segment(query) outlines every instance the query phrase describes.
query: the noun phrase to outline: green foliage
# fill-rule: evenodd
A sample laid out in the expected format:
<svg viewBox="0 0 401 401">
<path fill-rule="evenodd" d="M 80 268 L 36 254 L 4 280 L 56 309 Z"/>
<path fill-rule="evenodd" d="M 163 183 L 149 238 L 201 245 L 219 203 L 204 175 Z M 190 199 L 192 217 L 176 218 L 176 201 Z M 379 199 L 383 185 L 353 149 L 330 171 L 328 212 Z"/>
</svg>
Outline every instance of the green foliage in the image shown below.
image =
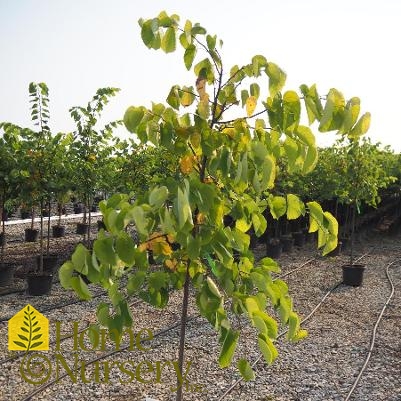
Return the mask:
<svg viewBox="0 0 401 401">
<path fill-rule="evenodd" d="M 179 158 L 165 148 L 146 145 L 138 145 L 133 141 L 115 141 L 113 155 L 104 161 L 113 165 L 102 170 L 109 174 L 107 178 L 100 180 L 104 183 L 109 183 L 107 187 L 109 192 L 113 191 L 138 194 L 142 193 L 150 189 L 150 187 L 169 177 L 174 179 L 178 179 L 180 175 L 179 166 Z"/>
<path fill-rule="evenodd" d="M 71 116 L 75 122 L 77 128 L 73 135 L 72 141 L 69 147 L 69 159 L 74 166 L 72 180 L 75 191 L 83 201 L 85 206 L 85 213 L 84 222 L 86 218 L 86 207 L 90 210 L 96 190 L 108 190 L 107 183 L 110 182 L 109 177 L 110 171 L 113 171 L 112 147 L 110 142 L 112 138 L 112 132 L 122 121 L 114 121 L 107 124 L 101 129 L 97 128 L 98 122 L 105 107 L 108 103 L 118 92 L 118 88 L 107 87 L 98 89 L 92 99 L 87 103 L 86 107 L 77 106 L 73 107 L 69 110 Z"/>
<path fill-rule="evenodd" d="M 142 193 L 133 200 L 130 195 L 117 194 L 100 204 L 108 233 L 101 231 L 94 244 L 93 252 L 85 251 L 79 262 L 67 262 L 59 271 L 65 285 L 72 287 L 71 280 L 77 272 L 82 272 L 108 290 L 111 302 L 98 309 L 98 321 L 111 329 L 131 324 L 129 310 L 121 303 L 122 295 L 117 290 L 123 276 L 128 276 L 128 292 L 157 307 L 166 306 L 170 289 L 180 289 L 190 280 L 195 290 L 197 307 L 219 334 L 221 349 L 219 363 L 221 367 L 229 366 L 235 356 L 237 345 L 241 340 L 241 330 L 235 324 L 235 315 L 245 315 L 255 330 L 255 341 L 267 363 L 272 363 L 277 356 L 275 345 L 279 324 L 289 327 L 288 337 L 292 342 L 305 336 L 292 304 L 287 285 L 282 280 L 273 280 L 272 273 L 280 271 L 276 262 L 268 258 L 256 261 L 249 247 L 249 228 L 261 235 L 267 228 L 266 211 L 276 218 L 286 215 L 289 220 L 309 213 L 311 232 L 318 231 L 319 245 L 325 254 L 337 246 L 337 221 L 312 200 L 306 203 L 293 193 L 278 194 L 275 185 L 284 163 L 287 174 L 311 172 L 317 163 L 318 155 L 314 136 L 310 128 L 301 124 L 303 98 L 310 123 L 317 120 L 321 131 L 336 130 L 356 136 L 364 130 L 365 120 L 360 123 L 354 118 L 353 100 L 349 106 L 352 116 L 345 112 L 341 92 L 332 89 L 324 106 L 315 87 L 301 86 L 301 95 L 291 89 L 282 93 L 286 78 L 284 71 L 261 55 L 254 56 L 247 65 L 224 68 L 220 54 L 222 43 L 200 26 L 189 21 L 180 27 L 178 16 L 162 12 L 155 18 L 139 21 L 142 40 L 148 48 L 172 53 L 179 45 L 184 49 L 183 59 L 185 67 L 194 71 L 194 82 L 185 86 L 173 85 L 166 99 L 166 104 L 153 103 L 151 107 L 130 106 L 124 114 L 125 127 L 141 142 L 141 158 L 149 151 L 169 153 L 181 172 L 173 178 L 161 175 L 156 182 L 147 182 Z M 253 373 L 245 357 L 241 359 L 237 367 L 246 379 L 253 378 Z M 151 250 L 158 265 L 150 270 L 146 254 Z M 135 228 L 138 238 L 136 243 L 127 238 L 126 232 Z M 236 222 L 234 227 L 225 227 L 223 218 L 228 215 Z M 260 99 L 262 87 L 270 88 L 266 101 Z"/>
<path fill-rule="evenodd" d="M 399 167 L 397 167 L 397 157 L 388 149 L 382 149 L 380 144 L 374 144 L 367 138 L 363 137 L 356 141 L 343 138 L 330 147 L 319 149 L 319 158 L 316 168 L 310 173 L 306 175 L 296 174 L 289 174 L 285 171 L 280 173 L 279 186 L 281 191 L 293 191 L 302 197 L 324 201 L 334 199 L 343 204 L 350 204 L 357 202 L 361 205 L 377 206 L 380 201 L 380 193 L 395 181 Z"/>
<path fill-rule="evenodd" d="M 0 129 L 4 132 L 0 139 L 0 213 L 2 212 L 7 201 L 11 201 L 16 198 L 18 193 L 17 182 L 16 180 L 19 175 L 19 165 L 17 155 L 18 150 L 21 145 L 20 128 L 9 123 L 0 123 Z"/>
</svg>

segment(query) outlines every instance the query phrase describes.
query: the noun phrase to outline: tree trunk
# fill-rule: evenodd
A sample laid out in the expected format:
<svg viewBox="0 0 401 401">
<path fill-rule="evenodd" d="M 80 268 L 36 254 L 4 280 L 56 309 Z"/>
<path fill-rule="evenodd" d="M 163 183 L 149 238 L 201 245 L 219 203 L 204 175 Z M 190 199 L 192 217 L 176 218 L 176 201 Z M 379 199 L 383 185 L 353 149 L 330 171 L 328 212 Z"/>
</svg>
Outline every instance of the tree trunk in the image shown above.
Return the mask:
<svg viewBox="0 0 401 401">
<path fill-rule="evenodd" d="M 90 233 L 91 223 L 91 219 L 92 215 L 91 214 L 91 210 L 92 204 L 91 197 L 89 197 L 88 200 L 88 221 L 87 238 L 87 247 L 90 248 L 91 232 Z"/>
<path fill-rule="evenodd" d="M 3 241 L 1 246 L 0 255 L 0 266 L 4 265 L 3 264 L 4 256 L 5 238 L 5 220 L 3 219 L 4 205 L 5 202 L 3 196 L 0 201 L 0 209 L 1 227 L 3 237 Z"/>
<path fill-rule="evenodd" d="M 352 212 L 352 221 L 351 226 L 352 224 L 351 231 L 351 245 L 350 260 L 350 264 L 353 265 L 354 257 L 354 244 L 355 226 L 355 218 L 356 212 L 355 214 L 356 205 L 357 204 L 353 203 Z"/>
<path fill-rule="evenodd" d="M 58 226 L 61 226 L 61 220 L 62 210 L 63 206 L 62 203 L 59 202 L 58 205 Z"/>
<path fill-rule="evenodd" d="M 47 230 L 47 238 L 46 251 L 46 255 L 49 255 L 50 243 L 50 235 L 51 217 L 51 202 L 49 197 L 48 206 L 48 213 Z"/>
<path fill-rule="evenodd" d="M 41 213 L 40 216 L 40 252 L 39 271 L 41 273 L 43 273 L 43 250 L 44 246 L 43 235 L 43 213 Z M 43 199 L 41 199 L 40 203 L 40 207 L 42 211 L 43 209 Z"/>
<path fill-rule="evenodd" d="M 33 231 L 34 227 L 34 206 L 32 206 L 31 209 L 31 228 Z M 41 203 L 42 205 L 42 202 Z"/>
<path fill-rule="evenodd" d="M 187 317 L 189 297 L 189 284 L 190 280 L 189 273 L 189 262 L 187 265 L 185 281 L 184 286 L 184 291 L 182 307 L 181 318 L 180 334 L 179 355 L 179 359 L 178 361 L 179 365 L 179 369 L 182 377 L 183 368 L 184 364 L 184 357 L 185 343 L 186 327 Z M 177 386 L 176 401 L 183 401 L 183 387 L 184 383 L 182 383 L 177 379 Z"/>
</svg>

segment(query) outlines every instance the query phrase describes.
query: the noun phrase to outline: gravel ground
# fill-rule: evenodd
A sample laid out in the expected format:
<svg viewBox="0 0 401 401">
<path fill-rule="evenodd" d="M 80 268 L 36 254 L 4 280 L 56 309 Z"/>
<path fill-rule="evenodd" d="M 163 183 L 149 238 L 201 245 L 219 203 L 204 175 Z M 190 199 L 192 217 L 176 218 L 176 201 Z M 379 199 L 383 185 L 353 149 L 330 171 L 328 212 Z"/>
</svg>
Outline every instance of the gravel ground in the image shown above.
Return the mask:
<svg viewBox="0 0 401 401">
<path fill-rule="evenodd" d="M 223 400 L 243 401 L 341 401 L 345 399 L 368 353 L 373 327 L 391 291 L 385 272 L 386 264 L 398 260 L 389 270 L 396 290 L 378 328 L 375 347 L 369 364 L 351 399 L 355 401 L 401 401 L 401 271 L 400 262 L 401 254 L 400 237 L 380 236 L 361 237 L 356 246 L 356 255 L 371 252 L 360 261 L 367 265 L 363 286 L 359 287 L 338 286 L 304 327 L 309 330 L 309 337 L 294 345 L 285 340 L 278 340 L 279 357 L 271 367 L 260 361 L 254 366 L 258 377 L 249 383 L 240 382 Z M 143 401 L 147 397 L 162 401 L 173 401 L 176 397 L 171 390 L 176 384 L 174 364 L 178 357 L 179 327 L 174 328 L 147 343 L 148 350 L 131 349 L 110 356 L 91 366 L 85 366 L 76 384 L 67 376 L 31 400 L 84 400 Z M 199 317 L 192 302 L 188 314 L 194 318 L 188 322 L 186 360 L 190 365 L 187 378 L 190 384 L 185 390 L 184 401 L 218 401 L 231 384 L 239 378 L 234 366 L 223 370 L 218 368 L 216 358 L 220 349 L 215 332 L 203 318 Z M 315 259 L 286 278 L 296 309 L 303 318 L 317 305 L 329 289 L 341 281 L 341 265 L 348 261 L 347 255 L 330 258 L 321 258 L 310 243 L 303 247 L 281 257 L 279 261 L 284 274 L 311 258 Z M 23 381 L 20 373 L 21 357 L 15 361 L 3 363 L 10 354 L 7 350 L 7 323 L 0 321 L 0 400 L 22 400 L 38 387 Z M 154 333 L 179 321 L 181 294 L 172 293 L 167 309 L 156 310 L 132 298 L 133 330 L 134 335 L 146 334 L 146 328 Z M 63 333 L 70 332 L 74 321 L 78 321 L 80 329 L 95 320 L 94 311 L 97 304 L 107 298 L 101 296 L 87 303 L 81 303 L 45 313 L 50 321 L 51 340 L 55 339 L 55 322 L 61 320 Z M 29 303 L 40 310 L 75 297 L 55 283 L 50 295 L 45 297 L 30 297 L 26 295 L 8 295 L 0 298 L 0 317 L 10 316 Z M 46 355 L 53 368 L 51 378 L 55 377 L 58 354 L 70 367 L 75 363 L 74 340 L 70 339 L 61 343 L 61 350 L 57 351 L 54 344 Z M 253 341 L 253 328 L 248 328 L 238 349 L 238 356 L 245 355 L 253 362 L 260 355 Z M 79 351 L 77 359 L 81 363 L 102 355 L 102 351 L 87 352 Z M 69 250 L 79 237 L 71 236 L 65 249 Z M 134 374 L 140 362 L 141 378 L 145 383 L 139 382 Z M 264 256 L 264 247 L 260 245 L 255 251 L 258 256 Z M 90 348 L 87 338 L 83 338 L 83 345 Z M 107 342 L 106 349 L 113 349 L 113 344 Z M 122 372 L 121 365 L 133 373 Z"/>
</svg>

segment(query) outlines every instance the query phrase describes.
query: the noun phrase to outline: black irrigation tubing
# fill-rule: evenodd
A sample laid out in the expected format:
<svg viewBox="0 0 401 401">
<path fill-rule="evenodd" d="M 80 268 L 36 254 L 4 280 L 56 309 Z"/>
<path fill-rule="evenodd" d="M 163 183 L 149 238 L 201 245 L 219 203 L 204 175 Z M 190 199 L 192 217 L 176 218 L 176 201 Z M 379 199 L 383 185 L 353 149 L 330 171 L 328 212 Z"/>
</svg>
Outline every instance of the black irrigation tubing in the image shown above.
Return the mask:
<svg viewBox="0 0 401 401">
<path fill-rule="evenodd" d="M 0 366 L 3 364 L 14 361 L 15 360 L 25 355 L 23 354 L 18 354 L 2 360 L 0 360 Z M 61 342 L 73 337 L 74 337 L 75 334 L 70 334 L 72 335 L 63 336 L 59 341 Z M 141 302 L 140 298 L 129 305 L 131 307 L 135 306 Z M 86 330 L 87 330 L 90 325 L 89 323 L 88 325 L 77 332 L 77 334 L 80 334 Z M 56 343 L 56 341 L 52 341 L 48 344 L 51 345 Z"/>
<path fill-rule="evenodd" d="M 390 294 L 387 299 L 382 309 L 376 322 L 372 332 L 370 345 L 368 353 L 356 379 L 355 380 L 344 401 L 349 401 L 361 378 L 367 366 L 373 351 L 375 343 L 377 329 L 385 311 L 391 300 L 394 294 L 395 290 L 393 282 L 391 277 L 389 273 L 389 268 L 395 265 L 395 263 L 399 261 L 398 259 L 386 265 L 386 275 L 390 285 L 391 289 Z"/>
<path fill-rule="evenodd" d="M 293 269 L 283 274 L 280 274 L 278 278 L 284 278 L 294 273 L 305 266 L 318 259 L 316 258 L 311 258 L 304 262 L 300 265 Z"/>
<path fill-rule="evenodd" d="M 69 375 L 66 372 L 57 378 L 45 383 L 19 401 L 30 401 L 32 397 L 42 392 L 46 389 L 52 386 L 59 381 Z M 94 363 L 121 352 L 124 351 L 130 347 L 130 344 L 118 349 L 110 351 L 105 354 L 98 357 L 87 362 L 86 366 L 92 365 Z M 153 338 L 159 337 L 164 334 L 179 327 L 181 325 L 181 321 L 177 322 L 164 328 L 154 334 Z M 187 317 L 186 322 L 190 322 L 200 316 L 196 315 Z"/>
<path fill-rule="evenodd" d="M 13 288 L 12 288 L 7 291 L 3 292 L 0 292 L 0 297 L 14 294 L 23 293 L 26 291 L 26 288 L 19 289 Z"/>
<path fill-rule="evenodd" d="M 309 259 L 293 269 L 283 274 L 281 274 L 276 278 L 283 278 L 287 277 L 292 274 L 309 264 L 314 261 L 318 260 L 318 258 L 316 257 L 312 257 L 314 258 Z M 372 250 L 370 250 L 359 257 L 355 259 L 355 262 L 359 261 L 371 253 L 374 248 L 372 248 Z"/>
<path fill-rule="evenodd" d="M 41 313 L 43 313 L 63 308 L 64 307 L 77 304 L 86 301 L 81 299 L 77 299 L 75 300 L 66 302 L 58 304 L 55 305 L 50 307 L 41 309 Z M 91 299 L 91 300 L 107 294 L 107 292 L 105 291 L 100 291 L 100 292 L 93 295 Z M 10 320 L 13 316 L 13 315 L 9 316 L 8 316 L 0 318 L 0 323 L 3 322 Z"/>
</svg>

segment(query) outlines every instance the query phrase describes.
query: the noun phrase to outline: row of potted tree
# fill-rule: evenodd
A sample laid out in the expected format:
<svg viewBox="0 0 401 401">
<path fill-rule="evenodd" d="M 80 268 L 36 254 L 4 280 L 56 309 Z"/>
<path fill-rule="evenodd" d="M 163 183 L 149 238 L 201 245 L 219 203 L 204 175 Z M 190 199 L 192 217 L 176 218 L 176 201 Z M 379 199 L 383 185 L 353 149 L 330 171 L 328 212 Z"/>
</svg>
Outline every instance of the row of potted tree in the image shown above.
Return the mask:
<svg viewBox="0 0 401 401">
<path fill-rule="evenodd" d="M 53 235 L 57 237 L 63 236 L 64 232 L 61 222 L 63 207 L 73 191 L 79 199 L 82 199 L 84 207 L 83 231 L 85 242 L 90 243 L 91 208 L 99 180 L 97 178 L 103 167 L 101 156 L 113 129 L 119 122 L 112 122 L 99 131 L 95 127 L 103 109 L 111 97 L 119 91 L 115 88 L 100 88 L 86 107 L 74 107 L 69 110 L 78 128 L 74 133 L 52 135 L 49 125 L 49 90 L 45 83 L 30 83 L 29 91 L 31 119 L 37 129 L 23 128 L 11 123 L 0 123 L 2 133 L 0 145 L 1 158 L 0 165 L 0 214 L 2 218 L 2 233 L 0 238 L 2 246 L 1 257 L 1 270 L 5 271 L 4 260 L 4 249 L 6 241 L 5 230 L 5 213 L 7 205 L 20 203 L 22 211 L 29 211 L 31 226 L 25 232 L 25 240 L 34 241 L 40 237 L 40 249 L 34 274 L 28 276 L 28 288 L 31 288 L 30 293 L 35 294 L 43 284 L 49 289 L 52 275 L 46 270 L 47 260 L 51 260 L 53 266 L 57 258 L 49 255 L 50 227 L 50 212 L 47 224 L 47 244 L 44 243 L 44 209 L 50 211 L 51 202 L 56 200 L 59 217 L 58 224 L 53 227 Z M 34 228 L 35 210 L 40 210 L 40 230 Z"/>
</svg>

